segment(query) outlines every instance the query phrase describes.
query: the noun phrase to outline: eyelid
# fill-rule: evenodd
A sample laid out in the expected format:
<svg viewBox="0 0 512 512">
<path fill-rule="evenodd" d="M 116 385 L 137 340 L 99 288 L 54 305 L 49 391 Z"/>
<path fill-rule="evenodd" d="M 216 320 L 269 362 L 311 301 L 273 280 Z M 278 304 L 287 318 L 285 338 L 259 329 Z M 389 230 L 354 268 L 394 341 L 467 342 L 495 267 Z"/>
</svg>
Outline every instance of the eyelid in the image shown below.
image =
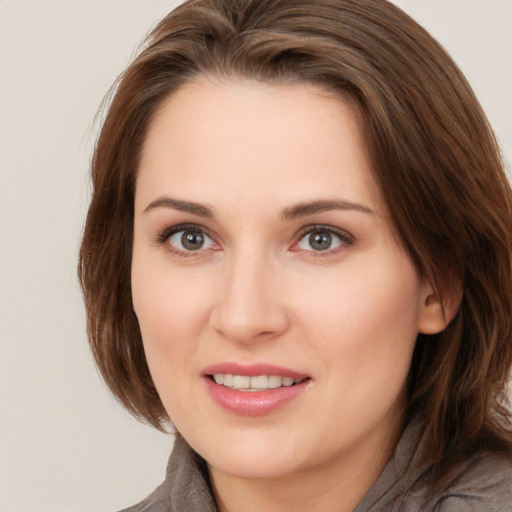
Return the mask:
<svg viewBox="0 0 512 512">
<path fill-rule="evenodd" d="M 314 224 L 303 227 L 299 230 L 294 237 L 295 241 L 290 250 L 294 252 L 302 251 L 307 252 L 316 257 L 328 256 L 348 248 L 355 242 L 355 237 L 345 230 L 331 225 L 319 224 Z M 184 251 L 174 247 L 168 243 L 169 238 L 180 231 L 195 231 L 200 232 L 212 240 L 215 245 L 219 246 L 215 236 L 210 233 L 209 229 L 199 224 L 193 223 L 184 223 L 168 227 L 158 232 L 155 238 L 156 245 L 165 245 L 167 250 L 184 257 L 197 256 L 201 253 L 209 249 L 193 251 Z M 340 245 L 332 249 L 327 249 L 323 251 L 305 250 L 297 248 L 297 244 L 301 241 L 308 235 L 316 231 L 328 233 L 335 236 L 341 241 Z"/>
<path fill-rule="evenodd" d="M 157 233 L 156 240 L 159 243 L 164 243 L 173 235 L 181 231 L 188 231 L 186 230 L 195 231 L 199 231 L 208 235 L 207 229 L 200 225 L 191 223 L 185 223 L 183 224 L 173 225 L 165 228 Z"/>
<path fill-rule="evenodd" d="M 355 237 L 345 230 L 334 226 L 322 224 L 313 224 L 302 228 L 296 235 L 296 240 L 293 245 L 291 250 L 296 252 L 301 251 L 310 253 L 316 257 L 328 256 L 348 248 L 352 246 L 355 241 Z M 326 232 L 339 238 L 341 242 L 340 245 L 332 249 L 327 249 L 323 251 L 305 250 L 306 249 L 295 248 L 306 236 L 315 232 Z"/>
<path fill-rule="evenodd" d="M 165 245 L 166 249 L 172 253 L 184 257 L 198 256 L 206 251 L 211 250 L 211 248 L 194 251 L 189 251 L 181 250 L 168 243 L 170 238 L 174 235 L 182 231 L 186 231 L 199 232 L 212 240 L 214 244 L 218 245 L 214 236 L 211 235 L 208 229 L 201 225 L 193 223 L 186 223 L 170 226 L 158 232 L 155 238 L 156 245 Z"/>
</svg>

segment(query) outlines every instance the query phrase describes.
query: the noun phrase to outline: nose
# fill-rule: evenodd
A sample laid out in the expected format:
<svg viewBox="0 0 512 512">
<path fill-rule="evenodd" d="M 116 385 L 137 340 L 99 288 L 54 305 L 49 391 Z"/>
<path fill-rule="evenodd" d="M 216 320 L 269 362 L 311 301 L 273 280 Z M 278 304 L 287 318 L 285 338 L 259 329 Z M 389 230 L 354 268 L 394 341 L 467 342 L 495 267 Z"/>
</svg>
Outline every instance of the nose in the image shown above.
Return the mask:
<svg viewBox="0 0 512 512">
<path fill-rule="evenodd" d="M 217 300 L 211 314 L 211 324 L 216 331 L 226 338 L 240 344 L 249 344 L 259 340 L 276 338 L 288 329 L 289 320 L 285 304 L 282 299 L 283 293 L 279 286 L 278 269 L 263 257 L 252 257 L 240 258 L 227 266 Z"/>
</svg>

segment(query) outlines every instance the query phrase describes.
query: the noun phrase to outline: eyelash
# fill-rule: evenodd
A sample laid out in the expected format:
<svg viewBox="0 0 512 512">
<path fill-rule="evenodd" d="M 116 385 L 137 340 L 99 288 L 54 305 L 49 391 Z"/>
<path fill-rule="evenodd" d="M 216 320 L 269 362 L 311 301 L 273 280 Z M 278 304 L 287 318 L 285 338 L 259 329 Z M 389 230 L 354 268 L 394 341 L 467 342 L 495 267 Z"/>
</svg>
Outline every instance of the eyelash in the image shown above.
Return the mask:
<svg viewBox="0 0 512 512">
<path fill-rule="evenodd" d="M 208 230 L 202 226 L 197 224 L 182 224 L 166 228 L 157 235 L 156 240 L 157 245 L 165 245 L 168 251 L 183 258 L 192 257 L 197 257 L 201 250 L 193 251 L 186 251 L 175 248 L 169 243 L 169 239 L 174 235 L 181 232 L 187 232 L 200 233 L 213 240 L 213 237 L 208 234 Z"/>
<path fill-rule="evenodd" d="M 316 224 L 317 225 L 311 225 L 304 228 L 298 233 L 297 240 L 294 244 L 294 247 L 307 238 L 307 236 L 315 233 L 319 233 L 333 235 L 338 238 L 340 242 L 338 246 L 324 250 L 319 250 L 317 251 L 313 250 L 305 251 L 314 257 L 325 257 L 330 256 L 350 247 L 354 244 L 355 239 L 351 234 L 344 230 L 332 226 Z M 301 249 L 291 249 L 297 251 Z"/>
<path fill-rule="evenodd" d="M 320 250 L 304 250 L 314 257 L 325 257 L 333 254 L 350 247 L 354 244 L 354 237 L 346 231 L 332 226 L 315 224 L 315 225 L 306 226 L 297 233 L 296 240 L 293 244 L 291 249 L 294 253 L 300 251 L 300 249 L 292 249 L 304 240 L 309 235 L 316 233 L 321 233 L 336 236 L 340 241 L 339 245 L 332 249 Z M 193 232 L 202 234 L 212 240 L 215 245 L 216 243 L 213 237 L 209 235 L 208 230 L 202 226 L 197 224 L 182 224 L 166 228 L 158 234 L 155 241 L 157 245 L 165 245 L 168 251 L 181 257 L 196 257 L 202 252 L 199 248 L 197 251 L 192 251 L 181 250 L 174 247 L 169 243 L 169 239 L 174 235 L 181 232 Z"/>
</svg>

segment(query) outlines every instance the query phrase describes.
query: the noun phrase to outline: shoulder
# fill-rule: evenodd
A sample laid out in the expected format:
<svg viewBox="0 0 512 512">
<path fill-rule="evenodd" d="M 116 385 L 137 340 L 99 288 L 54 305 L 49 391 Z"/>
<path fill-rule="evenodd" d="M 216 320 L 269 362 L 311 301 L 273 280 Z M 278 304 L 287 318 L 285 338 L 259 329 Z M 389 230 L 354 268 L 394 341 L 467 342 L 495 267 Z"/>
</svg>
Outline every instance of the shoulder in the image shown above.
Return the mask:
<svg viewBox="0 0 512 512">
<path fill-rule="evenodd" d="M 170 511 L 170 493 L 169 484 L 166 480 L 148 496 L 138 504 L 118 512 L 166 512 Z"/>
<path fill-rule="evenodd" d="M 190 447 L 182 437 L 177 435 L 168 465 L 164 482 L 148 497 L 138 504 L 119 512 L 215 512 L 216 508 L 211 492 L 205 463 Z"/>
<path fill-rule="evenodd" d="M 451 484 L 436 500 L 435 512 L 456 512 L 460 511 L 469 512 L 512 512 L 512 451 L 507 454 L 497 454 L 490 452 L 485 452 L 474 456 L 459 467 L 455 473 Z"/>
<path fill-rule="evenodd" d="M 460 462 L 449 474 L 439 492 L 432 489 L 432 475 L 433 467 L 427 463 L 421 463 L 419 455 L 424 436 L 421 422 L 416 420 L 410 422 L 403 434 L 391 459 L 376 483 L 353 512 L 512 512 L 512 449 L 504 454 L 497 454 L 486 450 L 476 453 Z"/>
</svg>

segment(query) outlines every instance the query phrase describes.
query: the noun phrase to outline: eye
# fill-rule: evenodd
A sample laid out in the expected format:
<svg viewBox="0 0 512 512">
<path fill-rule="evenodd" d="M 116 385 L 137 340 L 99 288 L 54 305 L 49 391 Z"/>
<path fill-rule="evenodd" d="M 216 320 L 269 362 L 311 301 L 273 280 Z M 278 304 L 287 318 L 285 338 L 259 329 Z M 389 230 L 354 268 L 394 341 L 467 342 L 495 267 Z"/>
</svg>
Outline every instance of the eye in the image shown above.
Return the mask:
<svg viewBox="0 0 512 512">
<path fill-rule="evenodd" d="M 315 252 L 319 253 L 332 251 L 343 246 L 349 246 L 353 243 L 353 239 L 347 232 L 332 227 L 322 226 L 313 226 L 303 232 L 296 246 L 296 250 L 302 250 Z"/>
<path fill-rule="evenodd" d="M 197 227 L 192 227 L 184 229 L 176 228 L 173 232 L 164 237 L 165 239 L 172 248 L 178 251 L 185 252 L 190 252 L 211 249 L 214 245 L 214 241 L 203 231 Z"/>
</svg>

